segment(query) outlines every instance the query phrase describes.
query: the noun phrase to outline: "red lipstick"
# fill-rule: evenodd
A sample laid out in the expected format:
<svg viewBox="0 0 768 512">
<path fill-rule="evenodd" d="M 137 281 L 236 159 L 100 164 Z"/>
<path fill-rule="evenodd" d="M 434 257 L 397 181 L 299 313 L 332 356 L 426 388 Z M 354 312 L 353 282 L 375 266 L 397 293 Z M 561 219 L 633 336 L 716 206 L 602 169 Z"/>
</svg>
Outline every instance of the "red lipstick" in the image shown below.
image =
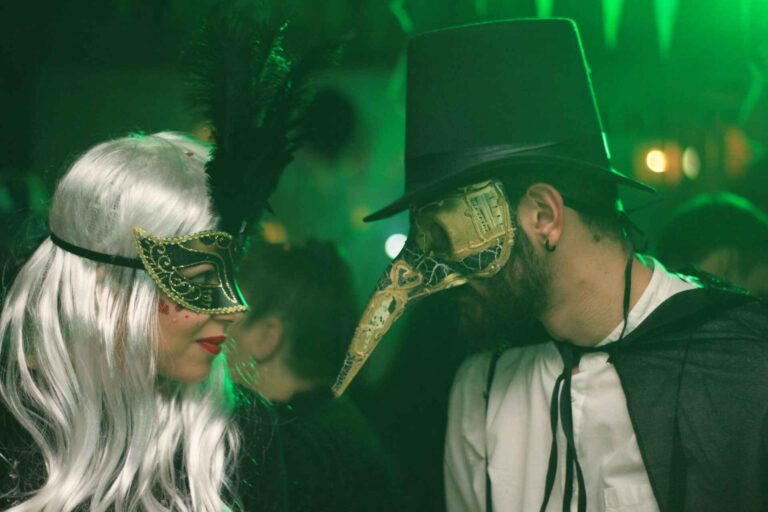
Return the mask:
<svg viewBox="0 0 768 512">
<path fill-rule="evenodd" d="M 221 346 L 226 340 L 226 336 L 221 335 L 219 336 L 213 336 L 199 339 L 195 340 L 202 348 L 214 355 L 218 355 L 221 351 Z"/>
</svg>

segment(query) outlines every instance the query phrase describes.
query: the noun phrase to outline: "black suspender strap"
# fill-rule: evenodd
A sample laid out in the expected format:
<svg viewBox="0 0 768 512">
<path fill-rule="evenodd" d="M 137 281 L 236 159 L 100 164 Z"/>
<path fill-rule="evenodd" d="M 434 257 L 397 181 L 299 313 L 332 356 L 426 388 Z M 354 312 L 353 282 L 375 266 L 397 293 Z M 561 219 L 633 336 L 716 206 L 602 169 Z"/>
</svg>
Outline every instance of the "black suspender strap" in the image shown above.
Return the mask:
<svg viewBox="0 0 768 512">
<path fill-rule="evenodd" d="M 497 364 L 502 352 L 496 349 L 493 353 L 489 363 L 488 374 L 484 393 L 485 403 L 485 414 L 486 422 L 487 424 L 488 408 L 490 397 L 491 389 L 495 375 Z M 486 440 L 485 446 L 486 450 L 485 457 L 486 481 L 486 512 L 493 512 L 493 506 L 491 482 L 489 470 L 489 456 L 487 442 Z"/>
</svg>

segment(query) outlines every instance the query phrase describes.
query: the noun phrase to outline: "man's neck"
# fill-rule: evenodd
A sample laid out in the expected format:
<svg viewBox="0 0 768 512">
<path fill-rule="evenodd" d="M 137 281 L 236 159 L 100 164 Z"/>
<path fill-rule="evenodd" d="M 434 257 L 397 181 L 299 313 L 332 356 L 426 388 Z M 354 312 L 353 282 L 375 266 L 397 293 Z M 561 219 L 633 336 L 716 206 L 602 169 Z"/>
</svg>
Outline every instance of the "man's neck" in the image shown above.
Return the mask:
<svg viewBox="0 0 768 512">
<path fill-rule="evenodd" d="M 540 317 L 543 324 L 553 339 L 570 342 L 579 346 L 594 346 L 604 339 L 624 320 L 623 307 L 625 287 L 625 271 L 629 254 L 618 245 L 608 247 L 591 245 L 578 253 L 573 254 L 569 260 L 560 262 L 561 271 L 557 272 L 553 279 L 548 310 Z M 653 271 L 644 261 L 635 256 L 632 263 L 631 286 L 629 310 L 636 304 L 649 284 Z"/>
</svg>

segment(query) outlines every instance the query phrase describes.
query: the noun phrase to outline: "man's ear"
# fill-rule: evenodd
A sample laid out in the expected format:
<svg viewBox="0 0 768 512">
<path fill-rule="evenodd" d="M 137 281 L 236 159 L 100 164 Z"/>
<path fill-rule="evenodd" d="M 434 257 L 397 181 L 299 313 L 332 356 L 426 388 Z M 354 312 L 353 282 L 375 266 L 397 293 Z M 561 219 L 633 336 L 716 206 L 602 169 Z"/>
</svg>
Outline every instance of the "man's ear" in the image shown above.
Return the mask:
<svg viewBox="0 0 768 512">
<path fill-rule="evenodd" d="M 528 188 L 525 195 L 521 198 L 518 210 L 518 220 L 526 230 L 533 243 L 538 242 L 542 247 L 547 241 L 550 247 L 556 247 L 561 238 L 564 224 L 564 201 L 557 189 L 547 183 L 535 183 Z"/>
</svg>

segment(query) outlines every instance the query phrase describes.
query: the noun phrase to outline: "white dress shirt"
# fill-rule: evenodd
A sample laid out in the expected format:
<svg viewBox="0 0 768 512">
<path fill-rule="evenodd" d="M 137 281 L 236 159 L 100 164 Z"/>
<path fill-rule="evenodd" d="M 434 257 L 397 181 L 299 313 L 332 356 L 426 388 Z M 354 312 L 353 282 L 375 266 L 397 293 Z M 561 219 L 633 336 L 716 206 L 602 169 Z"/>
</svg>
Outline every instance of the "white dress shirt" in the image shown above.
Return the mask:
<svg viewBox="0 0 768 512">
<path fill-rule="evenodd" d="M 448 512 L 481 512 L 485 510 L 487 448 L 494 512 L 538 512 L 542 504 L 552 436 L 550 425 L 550 399 L 556 379 L 563 371 L 562 360 L 554 343 L 549 343 L 506 350 L 498 360 L 486 416 L 484 394 L 491 356 L 488 352 L 471 357 L 459 369 L 451 392 L 445 456 L 446 495 Z M 585 353 L 580 360 L 578 373 L 573 374 L 571 394 L 574 436 L 578 459 L 583 471 L 587 495 L 587 510 L 591 512 L 658 512 L 658 506 L 653 495 L 629 416 L 625 397 L 617 374 L 606 353 Z M 677 275 L 668 273 L 659 262 L 652 260 L 654 268 L 650 283 L 630 312 L 625 335 L 632 331 L 657 307 L 672 295 L 697 286 Z M 558 469 L 547 511 L 562 511 L 565 465 L 565 435 L 558 425 Z M 618 340 L 624 322 L 599 344 L 603 345 Z M 578 487 L 575 483 L 571 510 L 577 510 Z"/>
</svg>

